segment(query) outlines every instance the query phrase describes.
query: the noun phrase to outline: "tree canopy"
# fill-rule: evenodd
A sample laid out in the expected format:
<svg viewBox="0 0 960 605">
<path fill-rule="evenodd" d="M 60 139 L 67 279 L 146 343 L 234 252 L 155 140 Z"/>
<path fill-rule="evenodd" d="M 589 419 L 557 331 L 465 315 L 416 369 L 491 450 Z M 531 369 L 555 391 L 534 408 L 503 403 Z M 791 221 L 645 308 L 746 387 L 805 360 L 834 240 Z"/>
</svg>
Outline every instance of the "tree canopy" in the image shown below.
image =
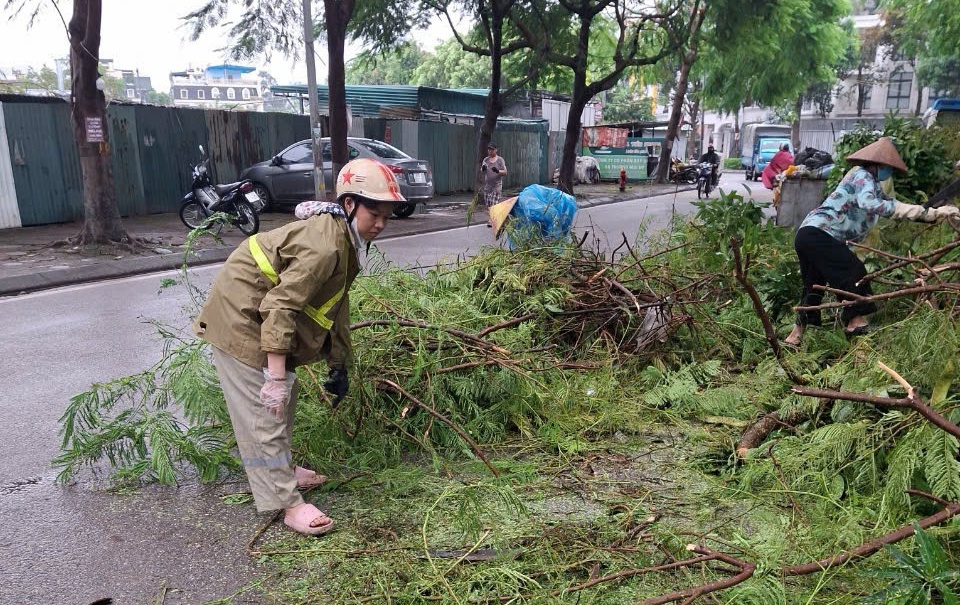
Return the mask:
<svg viewBox="0 0 960 605">
<path fill-rule="evenodd" d="M 704 54 L 705 67 L 704 98 L 710 106 L 720 110 L 735 111 L 743 103 L 755 103 L 768 106 L 776 106 L 796 99 L 801 93 L 817 83 L 836 83 L 836 65 L 850 46 L 849 37 L 852 33 L 840 24 L 843 17 L 849 15 L 850 8 L 846 0 L 753 0 L 745 1 L 711 3 L 713 18 L 705 34 L 711 51 Z"/>
<path fill-rule="evenodd" d="M 960 96 L 960 47 L 956 44 L 960 38 L 960 0 L 938 0 L 934 2 L 918 2 L 914 0 L 885 0 L 881 5 L 885 12 L 884 17 L 889 22 L 893 37 L 900 52 L 916 61 L 916 75 L 921 86 L 928 86 L 936 92 L 944 93 L 950 96 Z"/>
</svg>

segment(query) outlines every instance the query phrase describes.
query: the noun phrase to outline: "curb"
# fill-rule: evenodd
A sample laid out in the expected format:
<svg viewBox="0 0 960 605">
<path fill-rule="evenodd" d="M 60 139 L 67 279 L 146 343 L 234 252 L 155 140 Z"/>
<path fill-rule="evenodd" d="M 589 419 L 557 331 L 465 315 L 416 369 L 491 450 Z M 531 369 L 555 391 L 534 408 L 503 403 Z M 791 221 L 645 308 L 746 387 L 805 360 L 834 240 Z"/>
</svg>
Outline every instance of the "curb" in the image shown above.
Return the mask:
<svg viewBox="0 0 960 605">
<path fill-rule="evenodd" d="M 179 252 L 147 257 L 138 257 L 92 265 L 49 270 L 37 273 L 0 278 L 0 297 L 10 297 L 50 289 L 84 283 L 101 281 L 157 272 L 180 269 L 184 262 L 184 254 Z M 579 205 L 581 209 L 672 194 L 690 190 L 695 187 L 679 187 L 669 191 L 643 192 L 623 197 L 613 195 L 596 197 Z M 230 246 L 221 248 L 199 249 L 187 260 L 187 266 L 194 267 L 224 262 L 236 247 Z M 431 226 L 418 226 L 409 231 L 388 236 L 384 240 L 447 230 L 467 226 L 461 216 L 455 219 L 449 218 Z"/>
</svg>

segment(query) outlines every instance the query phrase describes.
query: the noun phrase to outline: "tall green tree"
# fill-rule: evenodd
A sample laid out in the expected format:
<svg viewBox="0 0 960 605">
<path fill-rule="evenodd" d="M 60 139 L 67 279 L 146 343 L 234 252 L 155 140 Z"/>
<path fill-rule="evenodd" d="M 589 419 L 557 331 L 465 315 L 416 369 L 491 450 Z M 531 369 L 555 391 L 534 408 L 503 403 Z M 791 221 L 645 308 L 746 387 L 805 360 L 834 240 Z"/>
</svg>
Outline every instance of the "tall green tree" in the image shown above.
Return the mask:
<svg viewBox="0 0 960 605">
<path fill-rule="evenodd" d="M 537 20 L 531 24 L 528 18 L 517 20 L 516 25 L 524 34 L 531 48 L 543 49 L 549 63 L 568 69 L 572 76 L 571 105 L 566 126 L 559 181 L 560 187 L 569 192 L 573 192 L 573 175 L 577 150 L 580 145 L 581 115 L 588 102 L 601 92 L 611 89 L 628 69 L 654 64 L 675 51 L 679 44 L 675 34 L 681 1 L 663 1 L 643 3 L 620 0 L 559 0 L 558 4 L 542 3 L 533 13 Z M 589 73 L 593 25 L 601 22 L 605 15 L 615 24 L 613 50 L 604 68 L 597 73 Z"/>
<path fill-rule="evenodd" d="M 68 241 L 78 245 L 106 245 L 119 244 L 127 246 L 137 243 L 126 231 L 121 220 L 115 193 L 106 116 L 106 96 L 97 85 L 101 68 L 99 54 L 101 40 L 102 0 L 74 0 L 72 14 L 68 23 L 64 22 L 70 50 L 71 112 L 74 136 L 80 160 L 84 205 L 83 220 L 79 233 Z M 38 0 L 6 0 L 3 8 L 11 14 L 11 19 L 27 15 L 29 28 L 48 5 Z"/>
<path fill-rule="evenodd" d="M 486 88 L 490 86 L 491 70 L 490 57 L 466 51 L 456 38 L 450 38 L 439 45 L 415 71 L 412 80 L 415 84 L 440 88 Z M 506 82 L 517 81 L 508 77 Z"/>
<path fill-rule="evenodd" d="M 532 52 L 532 48 L 517 29 L 517 12 L 521 6 L 518 0 L 424 0 L 424 4 L 447 21 L 455 38 L 464 50 L 483 58 L 489 58 L 490 71 L 487 96 L 476 149 L 476 163 L 475 190 L 479 199 L 482 181 L 482 174 L 480 167 L 500 115 L 503 110 L 505 99 L 525 85 L 533 78 L 533 70 L 518 81 L 512 83 L 505 89 L 501 89 L 504 79 L 504 59 L 512 54 L 523 52 Z M 453 16 L 457 12 L 472 18 L 474 26 L 468 34 L 463 34 L 455 27 Z M 532 60 L 529 64 L 534 71 L 539 62 Z"/>
<path fill-rule="evenodd" d="M 420 66 L 432 58 L 433 54 L 423 50 L 416 42 L 406 41 L 396 48 L 379 55 L 370 50 L 365 50 L 352 60 L 346 64 L 346 80 L 347 84 L 366 85 L 395 85 L 415 83 L 415 73 Z"/>
<path fill-rule="evenodd" d="M 334 172 L 348 161 L 344 49 L 348 39 L 358 41 L 378 51 L 398 45 L 412 30 L 426 25 L 429 17 L 415 5 L 403 0 L 323 0 L 322 19 L 311 29 L 326 39 L 328 54 L 328 78 L 331 150 Z M 304 42 L 303 6 L 301 0 L 207 0 L 204 4 L 184 17 L 190 28 L 193 40 L 209 29 L 224 23 L 229 9 L 235 7 L 243 11 L 239 20 L 230 24 L 228 51 L 233 58 L 248 59 L 277 52 L 292 58 L 300 57 Z"/>
<path fill-rule="evenodd" d="M 913 0 L 884 0 L 881 4 L 885 20 L 889 23 L 893 42 L 900 53 L 915 60 L 917 80 L 921 86 L 928 86 L 935 91 L 942 91 L 951 96 L 960 96 L 960 8 L 960 0 L 937 0 L 933 2 L 921 2 Z"/>
<path fill-rule="evenodd" d="M 851 12 L 847 0 L 754 0 L 735 3 L 714 12 L 715 25 L 710 28 L 711 49 L 704 87 L 704 98 L 715 108 L 733 112 L 745 101 L 771 107 L 787 104 L 802 105 L 803 93 L 815 84 L 836 82 L 836 67 L 850 45 L 850 31 L 841 25 L 841 20 Z M 719 6 L 720 2 L 711 4 L 711 9 Z"/>
</svg>

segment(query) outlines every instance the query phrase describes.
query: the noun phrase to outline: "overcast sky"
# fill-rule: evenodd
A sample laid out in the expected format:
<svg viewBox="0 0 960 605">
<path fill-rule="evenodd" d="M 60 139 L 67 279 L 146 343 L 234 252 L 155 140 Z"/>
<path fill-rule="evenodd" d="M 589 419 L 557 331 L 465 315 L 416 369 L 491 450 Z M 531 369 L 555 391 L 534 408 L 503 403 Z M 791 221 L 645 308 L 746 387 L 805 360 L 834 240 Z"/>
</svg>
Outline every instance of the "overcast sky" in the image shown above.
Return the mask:
<svg viewBox="0 0 960 605">
<path fill-rule="evenodd" d="M 139 70 L 141 76 L 150 76 L 155 89 L 162 92 L 169 91 L 169 72 L 227 62 L 226 54 L 217 50 L 228 44 L 224 29 L 206 31 L 197 42 L 191 42 L 180 18 L 203 4 L 203 0 L 103 0 L 103 16 L 100 58 L 113 59 L 115 68 Z M 64 26 L 50 0 L 38 0 L 44 3 L 44 9 L 31 29 L 27 29 L 27 18 L 22 16 L 12 21 L 0 14 L 0 70 L 7 72 L 10 68 L 39 67 L 45 64 L 53 69 L 55 58 L 68 56 L 69 45 Z M 272 62 L 244 62 L 268 70 L 281 84 L 307 82 L 304 62 L 294 63 L 275 53 Z M 429 51 L 440 41 L 452 35 L 445 23 L 436 23 L 431 29 L 413 36 Z M 317 46 L 318 81 L 326 81 L 326 47 L 321 41 Z M 65 19 L 69 22 L 72 5 L 69 0 L 60 0 Z M 358 52 L 359 48 L 348 48 L 347 58 Z M 315 2 L 316 11 L 323 3 Z"/>
</svg>

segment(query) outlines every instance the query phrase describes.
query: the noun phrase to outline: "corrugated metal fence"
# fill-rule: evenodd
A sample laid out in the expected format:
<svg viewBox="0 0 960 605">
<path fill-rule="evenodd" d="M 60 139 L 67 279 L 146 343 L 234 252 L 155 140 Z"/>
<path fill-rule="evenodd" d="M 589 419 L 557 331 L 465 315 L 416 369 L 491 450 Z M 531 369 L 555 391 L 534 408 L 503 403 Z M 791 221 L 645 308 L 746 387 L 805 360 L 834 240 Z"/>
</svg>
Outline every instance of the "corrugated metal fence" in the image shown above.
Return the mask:
<svg viewBox="0 0 960 605">
<path fill-rule="evenodd" d="M 481 124 L 481 118 L 458 118 L 459 123 L 375 119 L 365 118 L 364 123 L 364 136 L 371 138 L 385 140 L 409 154 L 430 162 L 433 171 L 436 194 L 473 190 L 476 174 L 476 146 Z M 548 124 L 544 121 L 500 121 L 497 125 L 494 135 L 499 154 L 504 158 L 508 173 L 503 186 L 510 188 L 520 187 L 533 183 L 548 183 L 550 176 L 549 168 L 550 148 L 548 142 Z"/>
<path fill-rule="evenodd" d="M 308 117 L 294 114 L 241 112 L 136 105 L 110 105 L 107 114 L 117 203 L 123 216 L 175 211 L 190 182 L 190 167 L 200 158 L 198 146 L 202 144 L 211 158 L 214 179 L 220 183 L 235 181 L 244 167 L 268 158 L 291 143 L 309 137 Z M 67 103 L 8 102 L 0 104 L 0 190 L 0 228 L 73 221 L 81 218 L 83 205 L 80 168 Z M 392 144 L 411 155 L 431 162 L 437 195 L 473 189 L 477 139 L 482 119 L 465 116 L 456 118 L 458 123 L 376 119 L 357 120 L 351 132 L 384 141 L 388 125 Z M 510 189 L 533 183 L 548 183 L 551 176 L 551 148 L 546 121 L 499 121 L 494 137 L 509 170 L 504 185 Z"/>
<path fill-rule="evenodd" d="M 190 182 L 190 169 L 200 156 L 198 146 L 202 144 L 210 155 L 214 179 L 221 183 L 235 181 L 244 167 L 268 158 L 287 145 L 309 136 L 308 117 L 293 114 L 236 112 L 136 105 L 109 105 L 107 116 L 117 202 L 122 216 L 175 211 Z M 82 192 L 80 168 L 67 103 L 2 103 L 2 115 L 6 141 L 0 140 L 9 152 L 9 164 L 13 179 L 13 195 L 0 183 L 0 227 L 25 226 L 78 220 L 82 215 Z M 14 210 L 19 213 L 19 225 L 14 222 Z M 4 179 L 4 167 L 0 167 L 0 182 Z"/>
</svg>

